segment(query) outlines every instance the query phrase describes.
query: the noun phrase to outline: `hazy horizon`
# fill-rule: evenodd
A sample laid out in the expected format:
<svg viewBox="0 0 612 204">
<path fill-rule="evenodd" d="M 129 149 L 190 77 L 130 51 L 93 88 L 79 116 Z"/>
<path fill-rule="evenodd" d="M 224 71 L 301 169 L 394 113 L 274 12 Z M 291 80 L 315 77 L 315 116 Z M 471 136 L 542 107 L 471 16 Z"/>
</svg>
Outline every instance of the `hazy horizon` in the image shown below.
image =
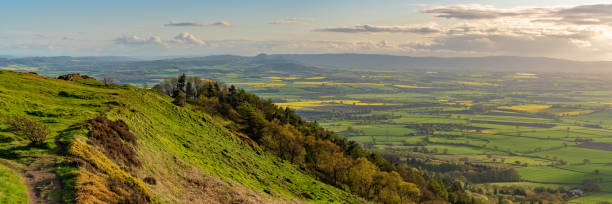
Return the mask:
<svg viewBox="0 0 612 204">
<path fill-rule="evenodd" d="M 109 1 L 105 2 L 88 2 L 70 1 L 61 3 L 40 1 L 9 2 L 5 4 L 6 11 L 0 15 L 5 21 L 0 32 L 0 54 L 15 56 L 102 56 L 157 57 L 203 56 L 225 54 L 252 56 L 262 53 L 281 54 L 313 54 L 336 53 L 385 54 L 406 56 L 459 57 L 506 56 L 543 57 L 586 61 L 611 61 L 612 56 L 612 4 L 605 1 L 523 1 L 431 1 L 425 4 L 415 1 L 390 0 L 383 3 L 371 0 L 322 2 L 314 1 L 217 2 L 211 1 L 189 1 L 167 5 L 162 1 L 150 1 L 146 3 Z"/>
</svg>

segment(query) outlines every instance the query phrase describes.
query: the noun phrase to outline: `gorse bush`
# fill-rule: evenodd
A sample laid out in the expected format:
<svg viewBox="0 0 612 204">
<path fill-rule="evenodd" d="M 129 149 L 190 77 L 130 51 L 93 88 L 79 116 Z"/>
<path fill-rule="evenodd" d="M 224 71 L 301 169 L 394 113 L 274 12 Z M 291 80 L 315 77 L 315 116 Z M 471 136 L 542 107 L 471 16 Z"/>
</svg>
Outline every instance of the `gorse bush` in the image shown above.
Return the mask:
<svg viewBox="0 0 612 204">
<path fill-rule="evenodd" d="M 6 124 L 9 125 L 9 131 L 19 136 L 24 137 L 32 143 L 30 144 L 40 144 L 44 143 L 49 132 L 48 128 L 43 124 L 39 124 L 34 121 L 24 117 L 14 116 L 7 119 Z"/>
</svg>

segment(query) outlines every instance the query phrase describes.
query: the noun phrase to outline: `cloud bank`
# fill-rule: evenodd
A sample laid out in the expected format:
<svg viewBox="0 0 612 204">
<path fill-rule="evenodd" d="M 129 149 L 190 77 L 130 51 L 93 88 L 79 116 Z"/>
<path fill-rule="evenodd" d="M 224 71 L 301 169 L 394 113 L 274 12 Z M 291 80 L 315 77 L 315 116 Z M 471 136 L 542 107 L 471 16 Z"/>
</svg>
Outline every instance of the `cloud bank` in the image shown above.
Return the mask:
<svg viewBox="0 0 612 204">
<path fill-rule="evenodd" d="M 429 25 L 393 25 L 389 26 L 383 25 L 358 25 L 342 27 L 334 27 L 315 29 L 315 31 L 322 32 L 328 32 L 351 33 L 374 33 L 378 32 L 399 33 L 407 33 L 426 34 L 439 33 L 443 31 L 434 24 Z"/>
<path fill-rule="evenodd" d="M 162 40 L 159 36 L 143 37 L 137 36 L 135 35 L 119 37 L 114 40 L 115 44 L 127 46 L 139 47 L 146 46 L 160 46 L 164 47 L 169 48 L 173 45 L 178 45 L 183 47 L 196 46 L 201 47 L 207 45 L 204 41 L 199 39 L 192 34 L 184 32 L 179 34 L 173 38 L 169 40 Z"/>
<path fill-rule="evenodd" d="M 216 22 L 208 24 L 205 24 L 197 22 L 182 22 L 172 21 L 169 23 L 163 25 L 166 27 L 196 27 L 213 26 L 226 27 L 230 27 L 233 25 L 228 22 L 224 21 L 222 21 Z"/>
</svg>

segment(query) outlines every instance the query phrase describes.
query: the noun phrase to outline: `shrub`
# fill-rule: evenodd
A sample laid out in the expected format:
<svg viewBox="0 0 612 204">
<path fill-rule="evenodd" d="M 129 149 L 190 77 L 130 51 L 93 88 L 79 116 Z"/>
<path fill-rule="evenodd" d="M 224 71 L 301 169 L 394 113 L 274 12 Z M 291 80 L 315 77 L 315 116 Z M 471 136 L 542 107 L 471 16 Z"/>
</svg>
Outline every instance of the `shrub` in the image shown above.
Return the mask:
<svg viewBox="0 0 612 204">
<path fill-rule="evenodd" d="M 8 119 L 6 123 L 9 125 L 9 131 L 19 136 L 24 137 L 29 140 L 33 144 L 40 144 L 44 143 L 49 132 L 48 127 L 43 124 L 39 124 L 34 121 L 27 118 L 18 116 L 15 116 Z"/>
<path fill-rule="evenodd" d="M 108 86 L 112 85 L 114 80 L 112 78 L 108 77 L 104 77 L 103 80 L 104 85 L 107 86 Z"/>
</svg>

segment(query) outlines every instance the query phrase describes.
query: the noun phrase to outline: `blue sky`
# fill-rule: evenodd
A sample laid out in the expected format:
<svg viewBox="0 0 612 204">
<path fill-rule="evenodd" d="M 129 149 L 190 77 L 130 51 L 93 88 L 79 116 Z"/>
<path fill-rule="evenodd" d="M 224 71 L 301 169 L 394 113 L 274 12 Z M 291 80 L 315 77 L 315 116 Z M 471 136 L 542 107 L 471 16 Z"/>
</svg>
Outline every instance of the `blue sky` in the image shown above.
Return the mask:
<svg viewBox="0 0 612 204">
<path fill-rule="evenodd" d="M 527 1 L 523 0 L 503 1 L 426 1 L 388 0 L 309 0 L 239 1 L 233 0 L 213 1 L 32 1 L 4 1 L 0 14 L 0 55 L 40 55 L 44 56 L 75 55 L 167 56 L 225 54 L 254 55 L 258 53 L 343 53 L 348 52 L 424 56 L 465 56 L 510 55 L 539 56 L 585 60 L 612 60 L 611 4 L 601 1 Z"/>
</svg>

